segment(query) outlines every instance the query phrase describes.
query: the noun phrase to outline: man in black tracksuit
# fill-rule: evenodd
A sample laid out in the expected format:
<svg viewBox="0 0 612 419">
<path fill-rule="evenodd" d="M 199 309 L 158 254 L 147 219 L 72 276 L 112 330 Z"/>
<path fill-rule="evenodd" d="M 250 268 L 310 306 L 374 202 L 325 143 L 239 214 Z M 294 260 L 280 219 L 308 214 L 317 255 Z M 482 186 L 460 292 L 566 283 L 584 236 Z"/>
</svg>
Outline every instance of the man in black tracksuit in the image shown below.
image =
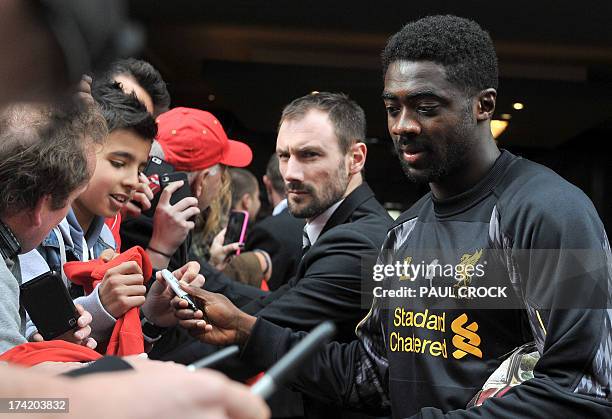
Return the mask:
<svg viewBox="0 0 612 419">
<path fill-rule="evenodd" d="M 433 16 L 409 24 L 390 39 L 383 53 L 385 84 L 383 95 L 388 117 L 388 127 L 404 171 L 411 180 L 428 182 L 432 191 L 401 216 L 390 230 L 372 275 L 379 285 L 373 290 L 375 299 L 370 312 L 357 328 L 357 339 L 347 344 L 332 343 L 301 369 L 292 386 L 320 399 L 360 409 L 391 410 L 394 417 L 610 417 L 612 413 L 612 305 L 611 301 L 612 257 L 606 233 L 593 205 L 581 191 L 544 167 L 497 148 L 489 128 L 495 105 L 497 82 L 496 56 L 489 36 L 475 22 L 451 16 Z M 304 335 L 237 312 L 223 313 L 209 305 L 206 313 L 212 326 L 205 327 L 200 339 L 215 340 L 221 330 L 229 341 L 243 344 L 242 358 L 267 369 Z M 540 355 L 532 378 L 475 408 L 465 408 L 510 351 L 533 340 Z M 228 333 L 227 318 L 234 318 L 235 334 Z M 276 342 L 273 352 L 260 350 L 266 342 Z M 200 295 L 209 303 L 210 295 Z"/>
</svg>

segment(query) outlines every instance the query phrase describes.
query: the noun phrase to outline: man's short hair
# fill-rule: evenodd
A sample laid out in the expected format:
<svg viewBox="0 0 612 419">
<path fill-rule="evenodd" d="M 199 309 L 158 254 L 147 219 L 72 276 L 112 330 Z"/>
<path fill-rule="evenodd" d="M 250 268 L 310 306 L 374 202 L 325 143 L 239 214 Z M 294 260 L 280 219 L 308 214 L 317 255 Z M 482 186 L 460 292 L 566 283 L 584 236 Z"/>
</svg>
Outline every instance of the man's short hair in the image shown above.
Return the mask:
<svg viewBox="0 0 612 419">
<path fill-rule="evenodd" d="M 125 75 L 133 77 L 138 84 L 148 93 L 152 100 L 154 107 L 154 117 L 169 110 L 171 99 L 166 84 L 158 70 L 146 61 L 133 58 L 128 58 L 114 61 L 106 73 L 106 79 L 109 80 L 118 75 Z"/>
<path fill-rule="evenodd" d="M 230 168 L 229 170 L 231 178 L 232 198 L 231 206 L 234 208 L 243 196 L 244 194 L 248 194 L 252 196 L 257 192 L 258 182 L 256 178 L 252 173 L 245 169 L 235 168 Z"/>
<path fill-rule="evenodd" d="M 468 93 L 473 93 L 489 88 L 498 88 L 498 71 L 497 58 L 493 43 L 488 33 L 472 20 L 450 15 L 438 15 L 426 17 L 408 24 L 390 38 L 382 53 L 383 78 L 392 63 L 399 60 L 414 61 L 432 61 L 445 67 L 448 80 Z"/>
<path fill-rule="evenodd" d="M 279 159 L 276 153 L 273 153 L 270 158 L 267 165 L 266 170 L 266 175 L 270 181 L 273 189 L 275 191 L 282 197 L 286 197 L 286 187 L 279 166 Z"/>
<path fill-rule="evenodd" d="M 147 112 L 146 108 L 138 99 L 134 93 L 125 93 L 121 88 L 120 84 L 116 82 L 108 82 L 106 83 L 99 83 L 92 87 L 92 95 L 99 107 L 103 116 L 106 121 L 109 132 L 119 129 L 130 129 L 136 132 L 140 136 L 146 139 L 153 140 L 157 133 L 157 125 L 151 114 Z"/>
<path fill-rule="evenodd" d="M 51 197 L 52 210 L 64 207 L 70 194 L 88 182 L 91 175 L 89 171 L 86 149 L 92 146 L 91 141 L 99 143 L 107 134 L 105 121 L 94 106 L 85 108 L 73 109 L 69 112 L 33 105 L 13 105 L 6 108 L 0 115 L 0 214 L 7 215 L 34 209 L 41 198 L 47 195 Z"/>
<path fill-rule="evenodd" d="M 334 130 L 339 142 L 340 149 L 345 155 L 349 150 L 350 146 L 356 142 L 360 142 L 365 139 L 366 131 L 366 123 L 365 114 L 362 108 L 345 94 L 341 93 L 318 92 L 314 92 L 294 100 L 283 109 L 282 115 L 279 123 L 279 127 L 285 120 L 298 120 L 302 118 L 311 110 L 315 109 L 327 113 L 330 120 L 334 126 Z"/>
</svg>

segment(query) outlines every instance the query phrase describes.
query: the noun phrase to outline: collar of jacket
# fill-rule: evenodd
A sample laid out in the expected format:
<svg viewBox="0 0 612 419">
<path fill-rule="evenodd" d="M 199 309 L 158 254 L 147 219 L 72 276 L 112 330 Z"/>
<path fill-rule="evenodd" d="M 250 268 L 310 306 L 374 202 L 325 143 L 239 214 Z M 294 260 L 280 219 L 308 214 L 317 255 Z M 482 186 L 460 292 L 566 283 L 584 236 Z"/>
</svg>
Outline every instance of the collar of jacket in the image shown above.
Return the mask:
<svg viewBox="0 0 612 419">
<path fill-rule="evenodd" d="M 338 225 L 345 223 L 354 211 L 367 200 L 374 197 L 374 193 L 366 182 L 364 182 L 350 193 L 332 215 L 321 232 L 319 236 L 323 235 L 328 230 Z"/>
<path fill-rule="evenodd" d="M 5 261 L 8 259 L 14 259 L 18 255 L 21 250 L 21 247 L 19 242 L 11 230 L 4 222 L 0 221 L 0 252 Z"/>
</svg>

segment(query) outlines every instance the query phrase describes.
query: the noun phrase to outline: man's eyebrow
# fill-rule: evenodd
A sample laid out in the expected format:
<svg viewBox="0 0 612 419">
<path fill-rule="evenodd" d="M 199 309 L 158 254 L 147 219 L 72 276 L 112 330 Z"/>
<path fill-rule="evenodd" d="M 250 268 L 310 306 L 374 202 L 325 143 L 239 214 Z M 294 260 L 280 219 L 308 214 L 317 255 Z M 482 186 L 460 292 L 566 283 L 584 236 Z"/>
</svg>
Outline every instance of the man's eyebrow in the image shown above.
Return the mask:
<svg viewBox="0 0 612 419">
<path fill-rule="evenodd" d="M 295 151 L 298 152 L 303 152 L 308 151 L 313 152 L 311 151 L 323 152 L 324 150 L 323 148 L 317 145 L 305 144 L 306 145 L 299 146 L 295 148 Z"/>
<path fill-rule="evenodd" d="M 443 101 L 447 100 L 432 90 L 426 89 L 424 90 L 418 90 L 410 93 L 406 95 L 398 95 L 387 92 L 383 92 L 382 97 L 383 100 L 397 100 L 401 97 L 406 100 L 412 100 L 420 98 L 435 98 Z"/>
</svg>

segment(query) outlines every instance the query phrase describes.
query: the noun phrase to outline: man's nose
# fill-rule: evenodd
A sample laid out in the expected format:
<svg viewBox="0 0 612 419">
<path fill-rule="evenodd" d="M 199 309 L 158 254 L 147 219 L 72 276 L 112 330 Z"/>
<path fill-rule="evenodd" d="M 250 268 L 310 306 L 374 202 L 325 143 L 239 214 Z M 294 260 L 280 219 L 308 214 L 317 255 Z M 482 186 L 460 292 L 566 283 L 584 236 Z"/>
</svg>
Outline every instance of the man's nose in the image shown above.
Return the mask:
<svg viewBox="0 0 612 419">
<path fill-rule="evenodd" d="M 392 123 L 390 128 L 391 134 L 398 136 L 405 136 L 410 137 L 418 135 L 421 133 L 421 126 L 413 112 L 409 112 L 408 110 L 404 109 L 401 113 Z"/>
<path fill-rule="evenodd" d="M 297 159 L 293 157 L 289 157 L 284 165 L 284 173 L 282 173 L 285 182 L 289 182 L 296 181 L 302 182 L 304 179 L 304 173 L 303 166 Z"/>
</svg>

